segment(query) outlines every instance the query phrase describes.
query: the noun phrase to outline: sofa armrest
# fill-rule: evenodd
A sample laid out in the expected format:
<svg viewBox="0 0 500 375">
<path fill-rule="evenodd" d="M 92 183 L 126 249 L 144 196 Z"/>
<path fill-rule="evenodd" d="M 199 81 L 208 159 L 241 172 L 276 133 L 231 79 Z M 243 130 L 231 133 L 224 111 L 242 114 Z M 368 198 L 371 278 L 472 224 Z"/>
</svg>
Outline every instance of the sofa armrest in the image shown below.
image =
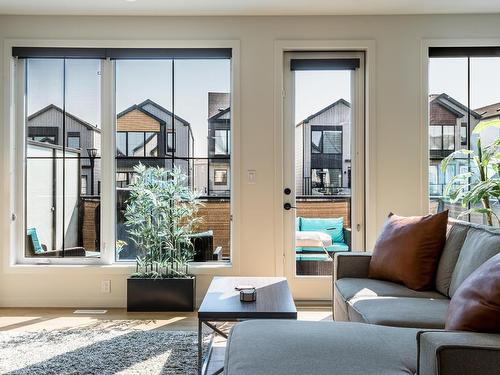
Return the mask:
<svg viewBox="0 0 500 375">
<path fill-rule="evenodd" d="M 368 269 L 371 257 L 371 253 L 359 252 L 360 253 L 352 252 L 347 253 L 344 252 L 340 253 L 336 253 L 334 259 L 334 281 L 343 278 L 368 278 Z"/>
<path fill-rule="evenodd" d="M 490 375 L 497 374 L 500 367 L 500 334 L 492 334 L 468 332 L 448 331 L 422 331 L 417 334 L 418 356 L 417 361 L 417 375 L 452 375 L 456 374 L 467 375 Z"/>
<path fill-rule="evenodd" d="M 214 250 L 213 255 L 213 260 L 218 261 L 222 260 L 222 246 L 219 246 Z"/>
</svg>

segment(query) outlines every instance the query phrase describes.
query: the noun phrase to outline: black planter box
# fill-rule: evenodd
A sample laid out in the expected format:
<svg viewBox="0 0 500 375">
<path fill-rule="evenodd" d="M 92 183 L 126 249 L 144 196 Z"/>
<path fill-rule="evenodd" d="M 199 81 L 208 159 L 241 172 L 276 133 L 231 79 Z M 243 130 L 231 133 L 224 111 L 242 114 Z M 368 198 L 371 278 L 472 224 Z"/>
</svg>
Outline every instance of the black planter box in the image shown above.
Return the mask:
<svg viewBox="0 0 500 375">
<path fill-rule="evenodd" d="M 127 311 L 145 312 L 150 311 L 194 311 L 195 305 L 195 276 L 188 278 L 155 279 L 131 278 L 127 278 Z"/>
</svg>

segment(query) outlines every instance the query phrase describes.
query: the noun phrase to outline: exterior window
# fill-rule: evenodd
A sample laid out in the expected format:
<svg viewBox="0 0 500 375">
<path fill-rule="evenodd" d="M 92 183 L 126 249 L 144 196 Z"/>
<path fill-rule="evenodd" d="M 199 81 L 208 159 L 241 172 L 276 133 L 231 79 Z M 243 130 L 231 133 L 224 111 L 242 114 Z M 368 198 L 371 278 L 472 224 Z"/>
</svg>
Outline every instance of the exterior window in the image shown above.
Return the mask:
<svg viewBox="0 0 500 375">
<path fill-rule="evenodd" d="M 168 132 L 167 135 L 167 152 L 175 152 L 175 133 L 173 132 Z"/>
<path fill-rule="evenodd" d="M 320 192 L 333 193 L 332 189 L 339 188 L 343 186 L 342 177 L 342 169 L 324 169 L 312 169 L 312 176 L 311 176 L 313 192 L 316 188 Z"/>
<path fill-rule="evenodd" d="M 438 150 L 451 151 L 455 150 L 455 127 L 446 125 L 442 126 L 437 126 L 433 125 L 429 127 L 429 144 L 430 150 Z"/>
<path fill-rule="evenodd" d="M 322 130 L 324 131 L 313 130 L 311 133 L 311 153 L 332 154 L 342 154 L 342 131 L 338 130 Z"/>
<path fill-rule="evenodd" d="M 48 143 L 56 145 L 58 141 L 59 127 L 32 126 L 28 126 L 28 132 L 27 139 L 43 143 Z M 28 121 L 32 124 L 38 124 L 38 116 L 32 116 L 31 122 L 29 118 Z"/>
<path fill-rule="evenodd" d="M 468 130 L 467 123 L 462 123 L 460 129 L 460 136 L 461 144 L 462 146 L 466 146 L 468 143 Z"/>
<path fill-rule="evenodd" d="M 443 145 L 442 149 L 451 151 L 455 150 L 455 127 L 453 126 L 443 126 Z"/>
<path fill-rule="evenodd" d="M 80 133 L 76 132 L 68 132 L 67 139 L 67 147 L 70 148 L 79 149 L 80 147 Z"/>
<path fill-rule="evenodd" d="M 229 130 L 215 130 L 215 155 L 228 155 L 229 153 Z"/>
<path fill-rule="evenodd" d="M 227 170 L 216 170 L 218 169 L 214 170 L 214 184 L 217 185 L 227 185 Z"/>
</svg>

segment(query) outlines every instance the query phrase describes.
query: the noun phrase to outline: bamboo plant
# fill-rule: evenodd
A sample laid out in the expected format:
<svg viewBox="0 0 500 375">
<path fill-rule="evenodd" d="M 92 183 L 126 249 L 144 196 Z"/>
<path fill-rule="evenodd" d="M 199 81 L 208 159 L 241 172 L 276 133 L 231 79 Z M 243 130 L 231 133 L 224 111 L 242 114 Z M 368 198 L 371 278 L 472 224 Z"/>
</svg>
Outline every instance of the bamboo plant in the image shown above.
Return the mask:
<svg viewBox="0 0 500 375">
<path fill-rule="evenodd" d="M 194 227 L 200 220 L 196 214 L 202 204 L 195 193 L 187 185 L 187 176 L 177 167 L 172 170 L 156 167 L 147 167 L 140 164 L 134 168 L 136 179 L 130 186 L 131 190 L 125 213 L 125 223 L 130 237 L 137 247 L 136 271 L 131 277 L 152 278 L 181 278 L 190 277 L 188 273 L 188 262 L 193 258 L 193 247 L 189 237 Z"/>
<path fill-rule="evenodd" d="M 472 162 L 472 165 L 467 172 L 459 174 L 453 177 L 447 184 L 444 191 L 444 196 L 449 197 L 452 203 L 460 203 L 465 210 L 458 215 L 461 217 L 474 213 L 485 215 L 488 225 L 493 226 L 500 226 L 500 219 L 494 209 L 500 206 L 500 138 L 496 138 L 491 144 L 484 146 L 481 143 L 480 133 L 485 130 L 492 127 L 500 127 L 500 119 L 495 120 L 486 121 L 476 126 L 472 133 L 478 135 L 477 139 L 476 150 L 457 150 L 444 159 L 441 164 L 441 170 L 445 173 L 450 162 L 454 160 L 466 158 Z"/>
</svg>

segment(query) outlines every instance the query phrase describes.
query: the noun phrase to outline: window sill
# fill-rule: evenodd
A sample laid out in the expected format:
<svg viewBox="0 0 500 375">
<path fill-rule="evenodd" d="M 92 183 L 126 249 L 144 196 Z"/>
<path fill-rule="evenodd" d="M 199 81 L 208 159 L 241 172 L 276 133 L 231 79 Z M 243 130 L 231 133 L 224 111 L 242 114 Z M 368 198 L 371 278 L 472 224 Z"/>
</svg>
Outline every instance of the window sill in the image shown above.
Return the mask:
<svg viewBox="0 0 500 375">
<path fill-rule="evenodd" d="M 135 263 L 127 262 L 122 263 L 104 264 L 40 264 L 28 263 L 22 264 L 20 263 L 7 265 L 5 268 L 5 273 L 16 274 L 31 274 L 62 273 L 73 273 L 77 270 L 84 272 L 106 274 L 128 275 L 135 271 Z M 189 272 L 195 275 L 217 275 L 230 273 L 233 269 L 232 262 L 197 262 L 189 265 Z"/>
</svg>

